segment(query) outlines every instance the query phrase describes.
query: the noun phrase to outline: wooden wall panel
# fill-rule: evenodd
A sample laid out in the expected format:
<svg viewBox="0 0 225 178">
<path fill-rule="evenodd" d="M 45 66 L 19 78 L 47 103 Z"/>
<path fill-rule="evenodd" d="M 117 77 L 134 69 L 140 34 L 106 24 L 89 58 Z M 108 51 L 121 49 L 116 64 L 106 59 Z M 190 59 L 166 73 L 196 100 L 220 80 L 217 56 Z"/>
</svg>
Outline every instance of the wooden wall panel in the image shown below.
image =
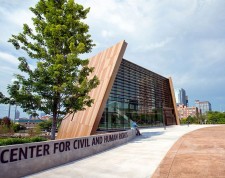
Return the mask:
<svg viewBox="0 0 225 178">
<path fill-rule="evenodd" d="M 101 52 L 95 56 L 90 59 L 89 66 L 95 67 L 95 69 L 91 76 L 92 78 L 95 74 L 99 78 L 100 82 L 97 88 L 92 90 L 89 95 L 94 99 L 94 103 L 91 107 L 87 107 L 87 109 L 83 111 L 79 111 L 76 113 L 67 115 L 61 124 L 57 137 L 57 139 L 71 138 L 84 136 L 88 136 L 95 133 L 98 127 L 103 111 L 114 81 L 117 73 L 125 51 L 127 44 L 124 40 L 115 45 Z"/>
<path fill-rule="evenodd" d="M 169 82 L 171 94 L 173 102 L 174 112 L 176 120 L 176 124 L 179 125 L 180 125 L 180 121 L 178 116 L 178 112 L 177 109 L 175 96 L 174 89 L 172 81 L 172 79 L 173 78 L 169 77 Z"/>
</svg>

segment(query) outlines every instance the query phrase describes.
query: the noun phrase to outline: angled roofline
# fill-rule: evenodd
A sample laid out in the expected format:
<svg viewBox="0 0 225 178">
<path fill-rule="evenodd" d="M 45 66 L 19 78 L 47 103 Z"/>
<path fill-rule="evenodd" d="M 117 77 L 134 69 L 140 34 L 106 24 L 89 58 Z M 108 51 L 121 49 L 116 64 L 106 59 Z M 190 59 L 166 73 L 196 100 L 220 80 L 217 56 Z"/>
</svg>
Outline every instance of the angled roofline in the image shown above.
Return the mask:
<svg viewBox="0 0 225 178">
<path fill-rule="evenodd" d="M 95 133 L 98 127 L 103 111 L 111 90 L 117 73 L 124 54 L 127 46 L 127 44 L 124 40 L 122 41 L 90 58 L 89 63 L 89 67 L 95 67 L 94 71 L 91 75 L 90 78 L 96 75 L 100 81 L 100 84 L 94 89 L 90 92 L 89 96 L 94 99 L 94 103 L 91 107 L 87 107 L 86 110 L 80 111 L 76 113 L 68 114 L 62 122 L 56 139 L 71 138 L 84 136 L 88 136 Z"/>
</svg>

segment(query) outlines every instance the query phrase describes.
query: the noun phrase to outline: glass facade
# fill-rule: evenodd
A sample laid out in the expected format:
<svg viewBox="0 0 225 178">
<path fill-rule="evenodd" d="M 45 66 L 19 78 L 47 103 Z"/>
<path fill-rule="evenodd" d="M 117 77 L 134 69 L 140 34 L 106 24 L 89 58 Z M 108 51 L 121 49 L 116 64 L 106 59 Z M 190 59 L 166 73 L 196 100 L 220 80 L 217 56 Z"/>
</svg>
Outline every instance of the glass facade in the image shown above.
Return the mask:
<svg viewBox="0 0 225 178">
<path fill-rule="evenodd" d="M 179 105 L 180 104 L 184 104 L 182 105 L 187 106 L 187 101 L 186 97 L 187 99 L 186 92 L 182 87 L 179 91 L 178 98 Z"/>
<path fill-rule="evenodd" d="M 130 129 L 130 122 L 135 121 L 139 126 L 146 127 L 167 125 L 176 124 L 176 122 L 174 114 L 172 98 L 169 83 L 169 79 L 166 78 L 148 70 L 135 64 L 123 59 L 120 66 L 113 85 L 102 116 L 99 126 L 99 130 L 105 130 Z"/>
<path fill-rule="evenodd" d="M 198 108 L 202 114 L 206 114 L 207 112 L 212 110 L 211 105 L 211 103 L 207 101 L 204 101 L 202 102 L 198 100 L 195 101 L 196 107 L 198 107 Z"/>
</svg>

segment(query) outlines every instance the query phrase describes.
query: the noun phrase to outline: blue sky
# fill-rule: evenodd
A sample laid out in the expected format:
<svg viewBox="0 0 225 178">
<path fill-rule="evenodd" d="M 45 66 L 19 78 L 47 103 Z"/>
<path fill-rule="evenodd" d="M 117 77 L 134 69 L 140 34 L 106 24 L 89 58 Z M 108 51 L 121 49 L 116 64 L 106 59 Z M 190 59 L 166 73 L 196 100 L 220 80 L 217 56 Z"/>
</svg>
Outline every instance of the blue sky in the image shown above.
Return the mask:
<svg viewBox="0 0 225 178">
<path fill-rule="evenodd" d="M 166 77 L 172 76 L 175 89 L 184 88 L 189 98 L 189 105 L 194 105 L 194 99 L 211 102 L 213 110 L 225 111 L 225 9 L 225 0 L 129 0 L 109 0 L 105 1 L 97 0 L 77 0 L 76 2 L 82 4 L 86 7 L 92 7 L 86 22 L 90 27 L 90 33 L 96 45 L 91 54 L 88 54 L 83 57 L 90 57 L 121 40 L 125 40 L 128 44 L 124 58 Z M 0 82 L 1 80 L 0 91 L 6 94 L 6 86 L 13 81 L 13 73 L 18 73 L 17 66 L 17 57 L 26 55 L 21 51 L 16 51 L 11 44 L 7 42 L 12 34 L 17 34 L 22 31 L 22 24 L 25 23 L 32 25 L 31 19 L 32 15 L 28 8 L 35 5 L 38 0 L 0 0 L 0 22 L 1 26 L 0 31 Z M 31 66 L 36 64 L 30 64 Z"/>
</svg>

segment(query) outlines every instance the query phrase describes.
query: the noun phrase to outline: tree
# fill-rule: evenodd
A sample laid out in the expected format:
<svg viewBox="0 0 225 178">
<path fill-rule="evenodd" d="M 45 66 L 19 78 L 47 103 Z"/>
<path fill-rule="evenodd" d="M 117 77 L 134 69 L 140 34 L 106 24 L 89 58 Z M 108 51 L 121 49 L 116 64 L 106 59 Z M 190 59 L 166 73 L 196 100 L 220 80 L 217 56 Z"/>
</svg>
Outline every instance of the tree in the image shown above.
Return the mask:
<svg viewBox="0 0 225 178">
<path fill-rule="evenodd" d="M 38 124 L 41 129 L 43 130 L 47 130 L 47 131 L 51 130 L 51 126 L 52 120 L 48 120 L 44 121 Z"/>
<path fill-rule="evenodd" d="M 1 122 L 1 125 L 3 125 L 7 127 L 8 128 L 10 128 L 11 125 L 11 121 L 9 117 L 4 117 Z"/>
<path fill-rule="evenodd" d="M 12 128 L 14 132 L 19 132 L 17 131 L 21 130 L 22 126 L 20 124 L 14 123 L 12 124 Z"/>
<path fill-rule="evenodd" d="M 28 57 L 19 57 L 18 59 L 20 63 L 18 67 L 25 75 L 17 74 L 15 75 L 16 79 L 13 84 L 8 86 L 8 92 L 11 98 L 14 98 L 17 104 L 23 108 L 25 112 L 31 112 L 35 114 L 37 110 L 44 112 L 53 116 L 51 139 L 55 139 L 55 132 L 57 120 L 58 117 L 67 113 L 73 113 L 91 106 L 93 100 L 88 94 L 93 88 L 97 87 L 99 81 L 95 75 L 92 79 L 89 75 L 93 72 L 94 68 L 88 67 L 88 60 L 81 60 L 79 57 L 80 54 L 91 52 L 91 50 L 94 45 L 88 33 L 89 27 L 82 20 L 86 18 L 86 16 L 90 9 L 84 9 L 83 6 L 76 3 L 72 0 L 40 0 L 33 9 L 31 6 L 30 10 L 36 15 L 32 19 L 34 27 L 34 30 L 26 24 L 23 25 L 23 31 L 17 35 L 13 35 L 9 40 L 17 50 L 21 49 L 27 53 Z M 36 68 L 32 69 L 28 63 L 36 64 Z"/>
<path fill-rule="evenodd" d="M 4 117 L 1 121 L 0 130 L 0 134 L 13 134 L 13 130 L 12 127 L 13 123 L 12 125 L 11 121 L 9 117 Z"/>
<path fill-rule="evenodd" d="M 208 113 L 207 111 L 206 117 L 207 115 L 208 122 L 212 124 L 225 124 L 225 113 L 216 111 L 209 111 Z"/>
<path fill-rule="evenodd" d="M 187 123 L 192 124 L 199 124 L 199 121 L 197 117 L 193 116 L 188 116 L 187 118 L 183 118 L 180 120 L 181 124 L 189 124 Z"/>
</svg>

